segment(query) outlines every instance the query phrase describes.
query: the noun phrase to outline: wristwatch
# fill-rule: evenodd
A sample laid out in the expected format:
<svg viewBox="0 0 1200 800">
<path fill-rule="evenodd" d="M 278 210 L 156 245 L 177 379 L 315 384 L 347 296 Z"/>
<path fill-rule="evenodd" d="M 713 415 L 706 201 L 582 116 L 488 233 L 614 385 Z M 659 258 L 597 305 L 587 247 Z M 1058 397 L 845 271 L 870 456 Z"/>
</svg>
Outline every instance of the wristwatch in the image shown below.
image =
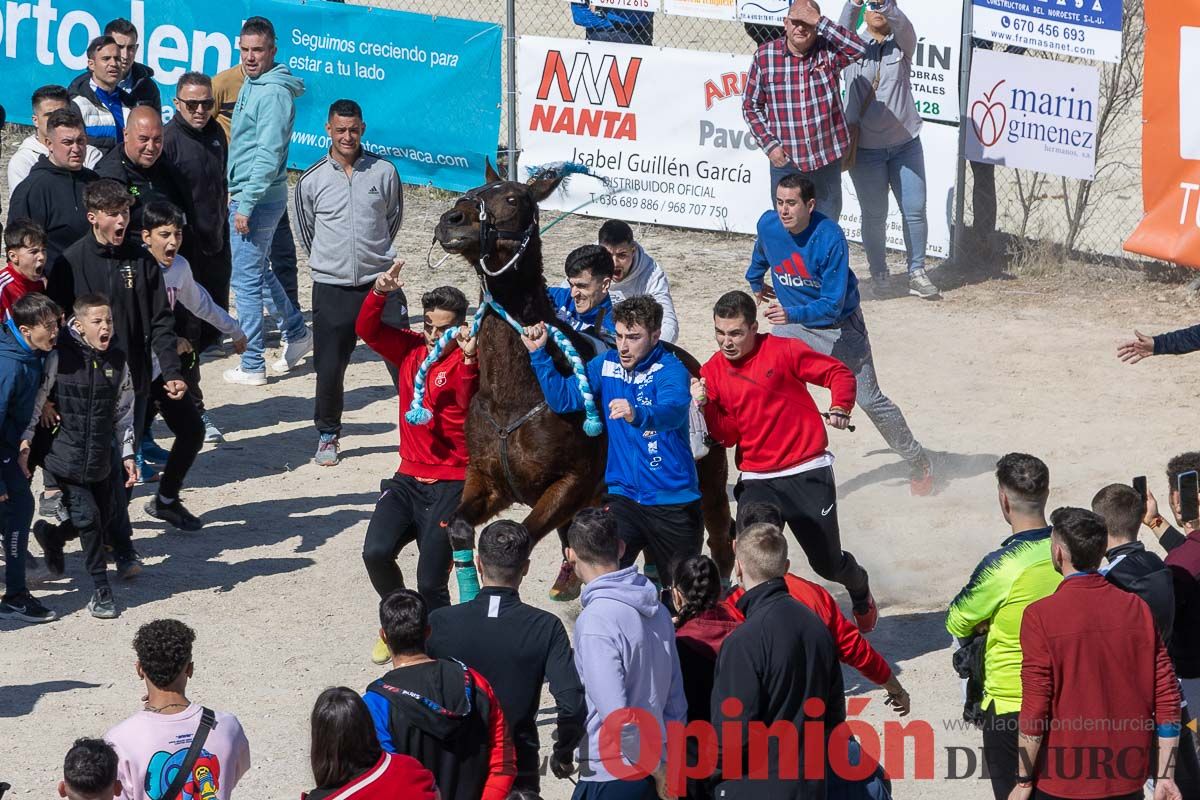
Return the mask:
<svg viewBox="0 0 1200 800">
<path fill-rule="evenodd" d="M 1145 523 L 1153 532 L 1158 533 L 1159 528 L 1165 526 L 1166 522 L 1161 514 L 1156 514 L 1149 522 Z"/>
</svg>

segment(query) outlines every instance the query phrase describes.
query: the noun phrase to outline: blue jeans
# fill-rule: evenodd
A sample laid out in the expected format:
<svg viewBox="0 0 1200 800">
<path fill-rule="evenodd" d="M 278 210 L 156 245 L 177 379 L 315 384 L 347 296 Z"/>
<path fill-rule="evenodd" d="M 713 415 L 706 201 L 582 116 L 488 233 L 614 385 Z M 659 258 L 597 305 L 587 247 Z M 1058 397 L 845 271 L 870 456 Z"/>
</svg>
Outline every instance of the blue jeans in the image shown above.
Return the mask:
<svg viewBox="0 0 1200 800">
<path fill-rule="evenodd" d="M 269 258 L 271 270 L 279 281 L 285 293 L 295 308 L 300 309 L 298 294 L 298 268 L 296 247 L 292 231 L 288 212 L 286 206 L 272 239 Z"/>
<path fill-rule="evenodd" d="M 238 207 L 237 201 L 230 201 L 229 218 L 233 267 L 231 285 L 235 298 L 238 320 L 248 340 L 246 351 L 242 354 L 241 367 L 246 372 L 265 372 L 264 350 L 263 307 L 274 318 L 286 342 L 303 336 L 305 331 L 304 318 L 288 298 L 277 277 L 268 267 L 267 261 L 272 241 L 286 207 L 286 202 L 267 203 L 256 206 L 249 220 L 249 233 L 245 236 L 237 233 L 233 223 Z"/>
<path fill-rule="evenodd" d="M 775 207 L 776 190 L 781 179 L 786 175 L 799 174 L 813 182 L 815 187 L 816 210 L 828 217 L 835 222 L 839 222 L 842 206 L 841 161 L 836 161 L 814 171 L 806 172 L 791 163 L 782 168 L 771 165 L 770 169 L 771 187 L 771 208 Z"/>
<path fill-rule="evenodd" d="M 862 236 L 871 275 L 886 274 L 886 234 L 889 186 L 901 209 L 909 272 L 924 268 L 928 228 L 926 213 L 926 181 L 922 144 L 918 136 L 897 147 L 873 149 L 859 148 L 856 157 L 856 165 L 849 171 L 859 199 L 862 215 Z"/>
<path fill-rule="evenodd" d="M 3 535 L 3 544 L 5 552 L 5 578 L 6 586 L 4 599 L 12 599 L 26 592 L 25 566 L 30 526 L 34 515 L 34 501 L 29 482 L 20 469 L 16 455 L 0 459 L 0 472 L 6 488 L 7 500 L 0 504 L 0 531 Z"/>
</svg>

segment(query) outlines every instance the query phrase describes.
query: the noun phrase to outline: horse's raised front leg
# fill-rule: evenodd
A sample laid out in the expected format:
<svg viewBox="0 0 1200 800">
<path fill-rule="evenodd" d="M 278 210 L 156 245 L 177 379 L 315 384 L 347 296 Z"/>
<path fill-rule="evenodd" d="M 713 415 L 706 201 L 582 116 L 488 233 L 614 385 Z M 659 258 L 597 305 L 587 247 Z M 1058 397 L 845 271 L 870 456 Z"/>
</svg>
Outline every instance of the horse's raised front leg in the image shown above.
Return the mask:
<svg viewBox="0 0 1200 800">
<path fill-rule="evenodd" d="M 469 602 L 479 593 L 478 575 L 474 564 L 475 525 L 490 519 L 511 505 L 511 500 L 493 484 L 489 484 L 480 471 L 468 469 L 462 497 L 458 508 L 447 523 L 447 530 L 452 550 L 452 556 L 459 593 L 459 602 Z"/>
<path fill-rule="evenodd" d="M 526 518 L 524 523 L 536 543 L 552 530 L 567 525 L 580 509 L 597 503 L 598 480 L 591 476 L 568 475 L 548 487 Z M 565 552 L 560 552 L 561 561 L 559 573 L 549 595 L 551 599 L 565 602 L 579 597 L 580 583 L 569 563 L 565 560 Z"/>
</svg>

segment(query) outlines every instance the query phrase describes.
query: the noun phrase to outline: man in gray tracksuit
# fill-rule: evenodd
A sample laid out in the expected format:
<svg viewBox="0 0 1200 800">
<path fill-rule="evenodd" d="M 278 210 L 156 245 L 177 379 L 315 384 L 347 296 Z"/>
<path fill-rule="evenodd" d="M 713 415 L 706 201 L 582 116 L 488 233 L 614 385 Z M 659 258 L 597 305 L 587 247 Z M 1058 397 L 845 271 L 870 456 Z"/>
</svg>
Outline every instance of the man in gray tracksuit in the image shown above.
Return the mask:
<svg viewBox="0 0 1200 800">
<path fill-rule="evenodd" d="M 390 268 L 397 255 L 392 242 L 402 222 L 402 183 L 393 164 L 365 151 L 361 141 L 366 128 L 359 105 L 352 100 L 338 100 L 331 105 L 326 126 L 331 143 L 330 151 L 303 174 L 295 186 L 295 205 L 302 246 L 307 250 L 313 275 L 312 297 L 315 370 L 317 381 L 314 419 L 320 438 L 314 461 L 321 466 L 337 465 L 344 395 L 344 375 L 357 341 L 355 324 L 360 309 L 377 276 Z"/>
</svg>

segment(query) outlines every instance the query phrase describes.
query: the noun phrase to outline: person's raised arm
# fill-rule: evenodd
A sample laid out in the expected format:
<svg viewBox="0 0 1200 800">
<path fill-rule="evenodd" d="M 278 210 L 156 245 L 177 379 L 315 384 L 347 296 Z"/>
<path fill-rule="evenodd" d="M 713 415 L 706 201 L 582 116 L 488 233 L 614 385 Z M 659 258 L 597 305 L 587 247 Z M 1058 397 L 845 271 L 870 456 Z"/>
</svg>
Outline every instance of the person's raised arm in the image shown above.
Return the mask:
<svg viewBox="0 0 1200 800">
<path fill-rule="evenodd" d="M 882 7 L 881 12 L 890 26 L 894 39 L 906 58 L 911 61 L 915 55 L 918 38 L 913 25 L 911 21 L 899 6 L 896 0 L 885 0 Z"/>
<path fill-rule="evenodd" d="M 530 361 L 549 408 L 556 414 L 564 414 L 584 410 L 584 399 L 574 375 L 566 376 L 559 373 L 546 347 L 548 339 L 548 323 L 541 322 L 525 329 L 525 335 L 521 338 L 530 354 Z M 588 365 L 589 378 L 594 389 L 599 386 L 599 382 L 592 377 L 593 369 L 590 361 Z M 593 361 L 602 361 L 604 356 L 598 356 Z"/>
<path fill-rule="evenodd" d="M 398 330 L 383 323 L 382 316 L 388 295 L 404 286 L 399 276 L 405 262 L 398 257 L 389 269 L 377 277 L 375 284 L 364 300 L 356 321 L 355 329 L 358 337 L 373 350 L 393 364 L 398 364 L 412 351 L 424 346 L 425 342 L 423 335 L 414 331 Z"/>
<path fill-rule="evenodd" d="M 854 31 L 835 23 L 828 18 L 822 16 L 816 26 L 817 35 L 823 38 L 831 45 L 832 53 L 832 65 L 835 71 L 839 72 L 851 63 L 862 58 L 866 51 L 866 46 Z"/>
</svg>

